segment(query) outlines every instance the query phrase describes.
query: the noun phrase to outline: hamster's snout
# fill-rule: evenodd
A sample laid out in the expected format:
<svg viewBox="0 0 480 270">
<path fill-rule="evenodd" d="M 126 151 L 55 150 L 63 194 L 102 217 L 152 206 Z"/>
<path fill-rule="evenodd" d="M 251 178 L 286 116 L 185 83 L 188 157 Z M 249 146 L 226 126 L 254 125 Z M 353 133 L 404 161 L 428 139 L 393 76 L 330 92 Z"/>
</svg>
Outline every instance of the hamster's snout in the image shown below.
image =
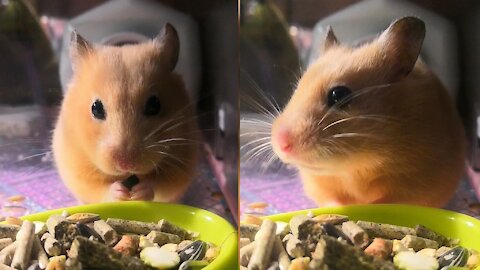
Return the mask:
<svg viewBox="0 0 480 270">
<path fill-rule="evenodd" d="M 292 153 L 294 149 L 293 137 L 291 131 L 287 128 L 283 126 L 279 126 L 281 127 L 275 128 L 272 131 L 272 143 L 274 147 L 274 150 L 276 147 L 280 153 L 285 155 Z"/>
<path fill-rule="evenodd" d="M 112 152 L 112 156 L 117 168 L 122 171 L 129 172 L 135 170 L 137 166 L 136 162 L 137 158 L 135 157 L 137 156 L 134 152 L 130 151 L 122 150 L 117 150 Z"/>
</svg>

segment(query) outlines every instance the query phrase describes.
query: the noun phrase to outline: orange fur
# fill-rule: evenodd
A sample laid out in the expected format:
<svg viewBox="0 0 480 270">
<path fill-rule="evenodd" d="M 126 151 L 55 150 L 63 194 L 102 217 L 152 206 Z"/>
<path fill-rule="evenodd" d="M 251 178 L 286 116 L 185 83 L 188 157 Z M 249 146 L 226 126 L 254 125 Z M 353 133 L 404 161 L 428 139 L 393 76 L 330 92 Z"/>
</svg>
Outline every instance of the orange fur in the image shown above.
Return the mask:
<svg viewBox="0 0 480 270">
<path fill-rule="evenodd" d="M 283 161 L 295 165 L 299 170 L 307 195 L 319 205 L 364 203 L 406 203 L 440 207 L 444 205 L 453 194 L 464 170 L 465 141 L 463 128 L 452 101 L 440 81 L 419 61 L 403 76 L 407 62 L 415 63 L 418 53 L 411 59 L 406 59 L 413 52 L 404 50 L 411 36 L 402 41 L 403 30 L 408 29 L 408 25 L 395 29 L 394 25 L 376 40 L 359 48 L 348 48 L 337 44 L 329 47 L 317 61 L 311 65 L 300 80 L 297 88 L 283 112 L 273 123 L 272 142 L 274 150 Z M 365 92 L 350 101 L 345 109 L 337 110 L 327 115 L 323 122 L 319 123 L 329 110 L 325 103 L 328 90 L 337 85 L 347 85 L 354 93 Z M 282 152 L 278 144 L 278 129 L 289 130 L 294 151 L 288 155 Z M 333 134 L 356 133 L 369 135 L 332 139 Z M 358 119 L 363 115 L 380 115 L 383 120 Z M 350 117 L 354 118 L 321 130 L 330 123 Z"/>
<path fill-rule="evenodd" d="M 60 113 L 53 137 L 53 151 L 58 171 L 65 184 L 78 199 L 85 203 L 113 200 L 108 191 L 109 187 L 113 182 L 124 179 L 132 174 L 136 174 L 141 181 L 149 181 L 152 185 L 155 201 L 171 202 L 181 198 L 194 174 L 197 157 L 198 147 L 193 142 L 198 134 L 192 106 L 180 76 L 164 67 L 165 59 L 168 55 L 152 41 L 135 45 L 126 45 L 121 47 L 91 46 L 77 55 L 73 53 L 74 76 L 62 104 Z M 126 150 L 135 155 L 135 162 L 137 166 L 133 172 L 118 171 L 113 151 Z M 160 115 L 146 117 L 143 113 L 146 101 L 153 94 L 158 95 L 161 104 Z M 91 105 L 97 99 L 101 99 L 107 115 L 106 120 L 100 121 L 92 116 Z M 178 137 L 185 138 L 192 141 L 165 144 L 161 146 L 146 148 L 156 141 Z M 146 141 L 143 140 L 159 126 L 173 119 Z M 168 153 L 163 155 L 154 151 L 162 151 Z M 180 158 L 182 162 L 176 161 L 171 157 Z"/>
</svg>

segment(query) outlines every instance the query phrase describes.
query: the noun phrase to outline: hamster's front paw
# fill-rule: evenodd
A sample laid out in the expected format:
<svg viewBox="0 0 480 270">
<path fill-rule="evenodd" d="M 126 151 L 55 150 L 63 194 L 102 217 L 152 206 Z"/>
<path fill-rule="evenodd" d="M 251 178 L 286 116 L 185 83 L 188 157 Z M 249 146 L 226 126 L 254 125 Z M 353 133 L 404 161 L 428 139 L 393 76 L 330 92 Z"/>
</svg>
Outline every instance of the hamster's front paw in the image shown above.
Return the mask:
<svg viewBox="0 0 480 270">
<path fill-rule="evenodd" d="M 131 199 L 134 200 L 150 201 L 154 199 L 154 190 L 152 182 L 145 180 L 139 182 L 139 183 L 132 187 L 131 194 Z"/>
<path fill-rule="evenodd" d="M 108 201 L 122 201 L 129 200 L 131 199 L 131 195 L 129 189 L 125 187 L 122 181 L 116 181 L 110 185 L 108 192 L 109 192 L 108 197 Z"/>
</svg>

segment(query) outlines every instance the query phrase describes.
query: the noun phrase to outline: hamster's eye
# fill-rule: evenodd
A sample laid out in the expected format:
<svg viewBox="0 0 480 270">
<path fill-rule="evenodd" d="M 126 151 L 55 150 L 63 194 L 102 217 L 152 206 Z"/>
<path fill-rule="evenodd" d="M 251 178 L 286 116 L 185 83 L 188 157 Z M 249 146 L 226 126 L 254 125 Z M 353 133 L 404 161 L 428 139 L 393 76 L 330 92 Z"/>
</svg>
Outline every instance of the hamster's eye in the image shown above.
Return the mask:
<svg viewBox="0 0 480 270">
<path fill-rule="evenodd" d="M 103 105 L 101 101 L 97 99 L 92 105 L 91 108 L 92 113 L 95 118 L 101 120 L 105 120 L 106 118 L 106 113 L 104 109 Z"/>
<path fill-rule="evenodd" d="M 351 94 L 351 90 L 348 87 L 344 86 L 335 86 L 329 90 L 327 98 L 327 103 L 328 107 L 332 107 L 333 106 L 339 102 L 343 100 Z"/>
<path fill-rule="evenodd" d="M 154 95 L 153 95 L 149 97 L 146 103 L 144 111 L 144 115 L 149 116 L 157 115 L 159 113 L 160 109 L 160 101 L 158 97 Z"/>
</svg>

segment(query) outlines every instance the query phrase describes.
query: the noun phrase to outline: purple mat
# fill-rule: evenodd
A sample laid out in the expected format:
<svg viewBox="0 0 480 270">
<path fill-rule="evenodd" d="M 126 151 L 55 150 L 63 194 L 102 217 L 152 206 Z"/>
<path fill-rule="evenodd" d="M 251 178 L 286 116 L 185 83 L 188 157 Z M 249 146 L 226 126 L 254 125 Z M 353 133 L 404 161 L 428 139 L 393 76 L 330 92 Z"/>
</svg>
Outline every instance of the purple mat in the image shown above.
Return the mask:
<svg viewBox="0 0 480 270">
<path fill-rule="evenodd" d="M 70 193 L 62 183 L 54 167 L 49 147 L 50 127 L 43 125 L 39 131 L 34 133 L 33 138 L 8 138 L 0 137 L 0 216 L 20 216 L 26 214 L 40 212 L 45 210 L 78 205 L 79 203 Z M 199 167 L 200 171 L 199 175 L 193 182 L 190 188 L 185 195 L 181 203 L 208 210 L 221 216 L 233 223 L 233 217 L 223 196 L 212 172 L 206 160 L 202 160 Z M 26 197 L 23 202 L 9 203 L 8 197 L 18 195 Z"/>
</svg>

